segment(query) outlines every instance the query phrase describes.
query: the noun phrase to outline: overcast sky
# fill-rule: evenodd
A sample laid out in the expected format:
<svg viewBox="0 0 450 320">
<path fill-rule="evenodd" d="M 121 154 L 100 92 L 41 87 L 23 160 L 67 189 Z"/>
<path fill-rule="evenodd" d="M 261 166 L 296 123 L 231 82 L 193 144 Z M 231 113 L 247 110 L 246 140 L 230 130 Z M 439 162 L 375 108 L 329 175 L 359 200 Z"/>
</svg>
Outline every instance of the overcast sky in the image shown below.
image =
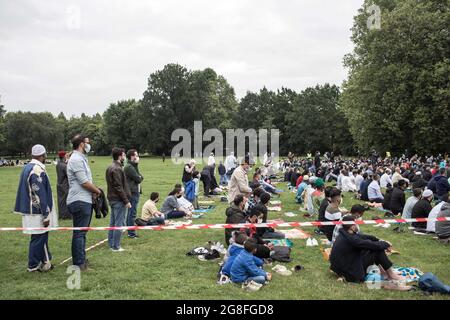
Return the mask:
<svg viewBox="0 0 450 320">
<path fill-rule="evenodd" d="M 341 63 L 344 54 L 351 52 L 350 30 L 354 17 L 364 0 L 226 0 L 222 1 L 202 0 L 90 0 L 86 1 L 40 0 L 0 0 L 0 89 L 1 101 L 8 111 L 50 111 L 56 114 L 63 110 L 66 115 L 103 112 L 111 102 L 131 98 L 140 99 L 146 88 L 148 76 L 168 63 L 178 63 L 190 69 L 203 69 L 209 66 L 225 77 L 234 88 L 239 99 L 249 90 L 254 92 L 265 86 L 273 91 L 283 86 L 299 91 L 307 87 L 327 82 L 340 85 L 347 75 Z"/>
</svg>

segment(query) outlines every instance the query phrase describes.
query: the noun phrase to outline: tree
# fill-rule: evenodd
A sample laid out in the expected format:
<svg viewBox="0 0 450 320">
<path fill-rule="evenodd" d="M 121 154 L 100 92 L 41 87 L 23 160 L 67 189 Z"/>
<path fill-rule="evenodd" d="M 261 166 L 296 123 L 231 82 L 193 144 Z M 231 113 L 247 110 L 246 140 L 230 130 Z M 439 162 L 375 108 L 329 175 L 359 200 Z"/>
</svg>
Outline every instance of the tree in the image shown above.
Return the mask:
<svg viewBox="0 0 450 320">
<path fill-rule="evenodd" d="M 135 119 L 135 111 L 137 108 L 139 103 L 132 99 L 130 100 L 123 100 L 116 103 L 112 103 L 104 113 L 103 115 L 105 136 L 106 142 L 109 147 L 123 147 L 127 150 L 133 148 L 139 148 L 139 146 L 136 142 L 136 128 L 134 123 Z"/>
<path fill-rule="evenodd" d="M 364 152 L 374 148 L 380 152 L 387 151 L 400 153 L 407 149 L 422 153 L 430 152 L 435 153 L 447 150 L 450 145 L 450 137 L 445 124 L 450 123 L 450 69 L 449 30 L 450 18 L 449 1 L 396 0 L 394 1 L 374 1 L 382 10 L 382 19 L 381 30 L 368 30 L 367 25 L 368 14 L 364 9 L 372 2 L 366 1 L 355 18 L 352 39 L 355 45 L 355 50 L 344 58 L 344 64 L 349 70 L 348 80 L 344 82 L 341 100 L 342 109 L 349 120 L 351 132 L 359 148 Z"/>
<path fill-rule="evenodd" d="M 323 152 L 328 151 L 333 151 L 339 153 L 352 153 L 351 149 L 344 146 L 352 146 L 352 140 L 348 128 L 347 123 L 338 105 L 339 95 L 339 88 L 334 85 L 324 84 L 326 85 L 306 89 L 299 94 L 294 101 L 292 110 L 287 113 L 286 117 L 289 145 L 295 153 L 303 153 L 319 151 Z"/>
<path fill-rule="evenodd" d="M 3 150 L 5 146 L 4 144 L 6 140 L 5 135 L 5 117 L 6 111 L 4 107 L 4 105 L 0 105 L 0 150 Z"/>
<path fill-rule="evenodd" d="M 156 154 L 169 153 L 174 143 L 170 141 L 172 132 L 177 128 L 188 129 L 193 137 L 193 126 L 195 120 L 202 120 L 204 129 L 211 128 L 225 129 L 231 125 L 232 116 L 238 108 L 234 90 L 222 76 L 216 74 L 214 70 L 210 69 L 192 71 L 177 64 L 168 64 L 161 70 L 151 74 L 148 80 L 148 87 L 141 102 L 135 110 L 136 118 L 137 140 L 142 148 Z"/>
<path fill-rule="evenodd" d="M 39 143 L 45 146 L 48 153 L 55 152 L 58 150 L 58 141 L 62 141 L 62 132 L 59 131 L 54 118 L 52 114 L 48 112 L 33 113 L 29 112 L 8 112 L 5 117 L 6 152 L 11 155 L 22 154 L 27 155 L 31 150 L 32 146 Z"/>
</svg>

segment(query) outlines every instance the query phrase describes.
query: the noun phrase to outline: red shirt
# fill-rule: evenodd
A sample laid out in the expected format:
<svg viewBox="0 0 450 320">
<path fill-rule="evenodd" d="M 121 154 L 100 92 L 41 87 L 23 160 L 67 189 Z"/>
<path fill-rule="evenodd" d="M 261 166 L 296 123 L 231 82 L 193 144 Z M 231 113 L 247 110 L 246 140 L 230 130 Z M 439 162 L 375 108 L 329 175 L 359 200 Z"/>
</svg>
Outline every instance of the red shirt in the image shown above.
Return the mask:
<svg viewBox="0 0 450 320">
<path fill-rule="evenodd" d="M 303 179 L 303 177 L 301 174 L 300 177 L 297 179 L 296 184 L 296 188 L 298 188 L 299 184 L 302 183 Z"/>
</svg>

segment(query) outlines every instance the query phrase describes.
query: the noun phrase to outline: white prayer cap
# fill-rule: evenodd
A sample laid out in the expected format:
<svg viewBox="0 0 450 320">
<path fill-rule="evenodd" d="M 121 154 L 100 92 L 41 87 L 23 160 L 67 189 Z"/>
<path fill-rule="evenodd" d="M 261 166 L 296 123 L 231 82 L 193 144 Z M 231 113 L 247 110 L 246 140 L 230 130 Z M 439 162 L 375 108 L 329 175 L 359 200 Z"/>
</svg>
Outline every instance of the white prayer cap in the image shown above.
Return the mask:
<svg viewBox="0 0 450 320">
<path fill-rule="evenodd" d="M 37 144 L 33 146 L 31 152 L 32 156 L 40 156 L 45 154 L 46 152 L 46 150 L 44 146 L 39 144 Z"/>
<path fill-rule="evenodd" d="M 423 193 L 423 197 L 426 198 L 433 196 L 433 191 L 429 189 L 426 189 Z"/>
<path fill-rule="evenodd" d="M 416 174 L 417 175 L 421 175 L 422 174 L 421 171 L 417 171 Z"/>
</svg>

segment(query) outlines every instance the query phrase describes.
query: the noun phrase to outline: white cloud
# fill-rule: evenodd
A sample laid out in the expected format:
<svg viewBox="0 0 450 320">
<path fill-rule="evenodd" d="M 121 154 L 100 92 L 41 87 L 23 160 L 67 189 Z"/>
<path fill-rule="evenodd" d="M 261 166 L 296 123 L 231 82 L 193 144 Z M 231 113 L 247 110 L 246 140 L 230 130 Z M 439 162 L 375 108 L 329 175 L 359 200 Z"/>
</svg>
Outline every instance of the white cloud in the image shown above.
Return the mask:
<svg viewBox="0 0 450 320">
<path fill-rule="evenodd" d="M 203 0 L 165 0 L 139 1 L 111 0 L 57 1 L 17 0 L 0 2 L 0 93 L 7 110 L 46 110 L 56 113 L 62 110 L 67 114 L 103 112 L 111 102 L 128 98 L 140 99 L 146 87 L 148 75 L 168 63 L 177 62 L 191 69 L 213 68 L 227 79 L 241 98 L 247 90 L 258 90 L 264 86 L 274 90 L 283 86 L 298 90 L 324 82 L 340 84 L 346 75 L 342 65 L 342 57 L 353 49 L 349 33 L 355 15 L 363 0 L 334 1 L 330 0 L 229 0 L 220 2 Z"/>
</svg>

